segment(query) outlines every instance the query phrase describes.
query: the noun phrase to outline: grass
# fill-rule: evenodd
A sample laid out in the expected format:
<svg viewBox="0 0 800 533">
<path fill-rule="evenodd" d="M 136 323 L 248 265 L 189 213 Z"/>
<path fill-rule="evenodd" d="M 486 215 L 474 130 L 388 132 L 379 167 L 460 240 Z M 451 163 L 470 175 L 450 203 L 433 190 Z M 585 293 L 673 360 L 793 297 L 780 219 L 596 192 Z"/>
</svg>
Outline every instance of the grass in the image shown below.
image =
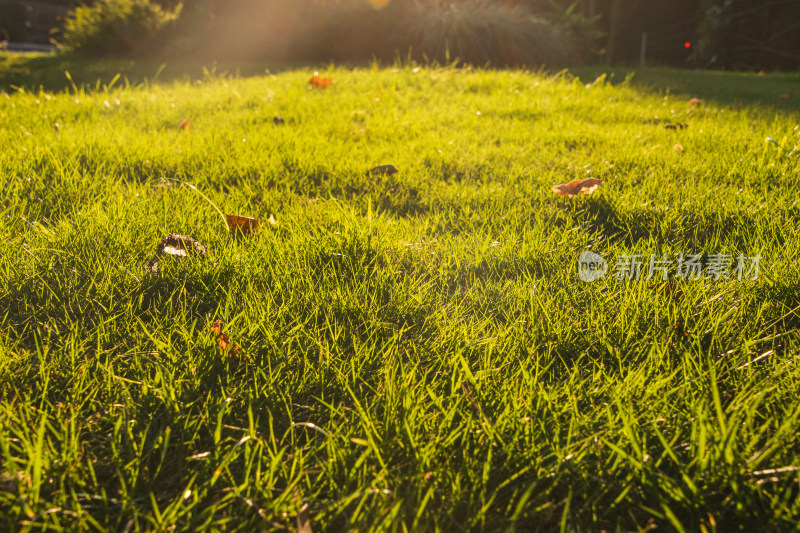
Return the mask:
<svg viewBox="0 0 800 533">
<path fill-rule="evenodd" d="M 159 82 L 114 77 L 113 66 L 74 65 L 71 84 L 46 56 L 43 72 L 28 59 L 5 55 L 0 111 L 0 530 L 227 531 L 295 529 L 297 517 L 309 517 L 314 531 L 504 531 L 641 530 L 718 531 L 795 528 L 800 516 L 800 373 L 796 359 L 800 345 L 799 180 L 800 109 L 797 76 L 690 73 L 686 93 L 657 91 L 657 82 L 672 71 L 645 71 L 619 85 L 558 74 L 401 65 L 394 68 L 319 68 L 336 81 L 328 90 L 309 89 L 310 68 L 249 77 L 212 74 Z M 762 257 L 758 280 L 675 280 L 669 286 L 612 277 L 585 284 L 577 276 L 577 256 L 588 248 L 602 254 L 612 266 L 623 254 L 721 253 Z M 162 237 L 171 232 L 192 235 L 209 249 L 206 257 L 162 258 L 159 275 L 144 270 Z M 225 213 L 277 219 L 250 235 L 231 239 L 212 203 Z M 550 186 L 589 175 L 606 181 L 591 197 L 561 198 Z M 230 360 L 220 352 L 209 329 L 217 317 L 248 361 Z M 399 174 L 367 177 L 368 168 L 393 163 Z M 29 83 L 9 81 L 24 69 L 33 69 Z M 192 183 L 206 199 L 171 180 Z M 703 97 L 705 105 L 687 106 L 690 97 Z M 666 121 L 689 127 L 667 130 Z"/>
</svg>

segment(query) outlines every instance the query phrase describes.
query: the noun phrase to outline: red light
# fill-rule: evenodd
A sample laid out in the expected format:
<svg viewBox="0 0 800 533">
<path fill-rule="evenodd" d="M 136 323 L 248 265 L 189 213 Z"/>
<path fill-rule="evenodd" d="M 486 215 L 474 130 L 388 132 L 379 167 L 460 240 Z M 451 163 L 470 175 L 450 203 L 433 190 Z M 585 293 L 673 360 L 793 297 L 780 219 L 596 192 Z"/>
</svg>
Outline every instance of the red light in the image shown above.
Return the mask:
<svg viewBox="0 0 800 533">
<path fill-rule="evenodd" d="M 685 42 L 684 47 L 688 49 L 689 48 L 691 47 L 691 43 L 689 42 Z"/>
</svg>

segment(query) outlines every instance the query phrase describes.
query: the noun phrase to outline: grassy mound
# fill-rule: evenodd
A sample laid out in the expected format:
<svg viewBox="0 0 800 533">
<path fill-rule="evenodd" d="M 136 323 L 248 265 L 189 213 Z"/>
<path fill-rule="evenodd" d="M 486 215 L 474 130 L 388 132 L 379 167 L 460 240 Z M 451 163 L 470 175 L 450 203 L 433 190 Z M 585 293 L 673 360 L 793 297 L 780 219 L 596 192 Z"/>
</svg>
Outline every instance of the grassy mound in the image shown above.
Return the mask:
<svg viewBox="0 0 800 533">
<path fill-rule="evenodd" d="M 247 531 L 296 526 L 298 519 L 322 530 L 578 530 L 666 528 L 709 531 L 797 524 L 800 413 L 798 221 L 800 114 L 782 94 L 790 79 L 694 74 L 709 93 L 668 94 L 605 82 L 529 72 L 410 67 L 320 71 L 334 82 L 325 90 L 309 86 L 312 69 L 246 78 L 210 74 L 170 83 L 126 83 L 108 71 L 95 89 L 5 89 L 0 102 L 0 338 L 0 522 L 6 528 Z M 678 254 L 732 257 L 729 278 L 677 279 Z M 609 261 L 607 276 L 588 284 L 578 278 L 577 257 L 590 249 Z M 587 176 L 605 181 L 592 195 L 557 197 L 551 186 Z M 261 220 L 258 230 L 232 237 L 217 209 Z M 642 279 L 617 279 L 625 255 L 643 257 Z M 650 257 L 672 259 L 667 281 L 646 278 Z M 734 273 L 738 258 L 759 255 L 759 276 Z M 755 89 L 738 93 L 743 105 L 712 98 L 715 90 L 736 99 L 736 82 Z M 170 232 L 194 237 L 204 250 L 175 238 L 158 246 Z M 399 172 L 367 172 L 391 163 Z"/>
</svg>

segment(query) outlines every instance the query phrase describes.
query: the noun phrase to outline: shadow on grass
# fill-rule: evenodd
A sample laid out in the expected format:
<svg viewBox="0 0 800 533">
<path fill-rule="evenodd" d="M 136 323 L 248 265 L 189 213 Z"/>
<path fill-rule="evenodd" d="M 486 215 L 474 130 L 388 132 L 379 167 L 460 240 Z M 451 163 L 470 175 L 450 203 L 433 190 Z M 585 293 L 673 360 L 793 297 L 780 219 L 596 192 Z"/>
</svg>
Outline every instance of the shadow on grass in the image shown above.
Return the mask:
<svg viewBox="0 0 800 533">
<path fill-rule="evenodd" d="M 696 98 L 737 109 L 745 106 L 777 111 L 800 113 L 800 73 L 778 73 L 732 72 L 654 68 L 596 67 L 577 67 L 568 71 L 585 83 L 591 83 L 604 74 L 611 85 L 620 85 L 628 78 L 630 87 L 639 91 L 650 93 L 678 95 L 687 99 Z"/>
<path fill-rule="evenodd" d="M 217 62 L 210 58 L 180 58 L 176 57 L 146 58 L 87 59 L 68 52 L 47 54 L 0 52 L 0 91 L 10 92 L 22 88 L 28 91 L 33 90 L 59 91 L 71 88 L 73 83 L 79 87 L 99 89 L 108 84 L 119 74 L 123 83 L 166 82 L 203 79 L 209 74 L 228 74 L 245 77 L 261 75 L 268 71 L 278 72 L 301 66 L 265 61 L 232 62 L 228 61 Z M 642 92 L 679 95 L 688 99 L 693 97 L 735 108 L 753 106 L 776 111 L 800 113 L 800 73 L 769 73 L 762 75 L 752 72 L 732 72 L 651 68 L 609 67 L 596 66 L 570 68 L 569 72 L 585 83 L 591 83 L 603 74 L 614 85 L 623 84 L 628 77 L 631 87 Z M 72 81 L 65 75 L 68 71 Z"/>
<path fill-rule="evenodd" d="M 0 52 L 0 91 L 12 92 L 20 88 L 29 91 L 42 89 L 50 92 L 68 90 L 75 84 L 78 88 L 99 89 L 108 84 L 119 74 L 121 79 L 115 84 L 128 83 L 134 85 L 146 82 L 166 83 L 178 80 L 182 81 L 203 79 L 210 74 L 218 75 L 229 74 L 243 77 L 261 75 L 268 71 L 274 72 L 287 69 L 288 65 L 276 65 L 265 62 L 217 63 L 212 60 L 200 60 L 160 58 L 134 59 L 130 58 L 100 59 L 87 59 L 68 52 L 62 53 L 18 53 Z"/>
<path fill-rule="evenodd" d="M 562 216 L 567 218 L 567 226 L 579 223 L 586 224 L 587 230 L 599 232 L 610 241 L 631 248 L 642 242 L 654 240 L 658 243 L 678 245 L 690 245 L 698 249 L 710 250 L 724 242 L 732 244 L 739 249 L 744 249 L 751 235 L 752 228 L 758 227 L 758 220 L 752 213 L 742 210 L 733 210 L 726 212 L 710 210 L 678 210 L 668 213 L 662 210 L 646 207 L 626 208 L 603 197 L 580 205 L 570 205 L 562 211 Z M 780 246 L 786 245 L 784 234 L 780 231 L 781 225 L 776 224 L 761 228 L 770 238 Z M 797 223 L 792 216 L 792 223 Z"/>
</svg>

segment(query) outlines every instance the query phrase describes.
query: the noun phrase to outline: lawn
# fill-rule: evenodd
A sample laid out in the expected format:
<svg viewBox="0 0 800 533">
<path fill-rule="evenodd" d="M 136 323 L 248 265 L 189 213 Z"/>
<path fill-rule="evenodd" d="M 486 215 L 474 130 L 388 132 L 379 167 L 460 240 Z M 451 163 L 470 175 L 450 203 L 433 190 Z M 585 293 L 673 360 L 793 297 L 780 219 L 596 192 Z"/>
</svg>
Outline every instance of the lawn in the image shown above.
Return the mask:
<svg viewBox="0 0 800 533">
<path fill-rule="evenodd" d="M 558 73 L 408 65 L 350 69 L 328 65 L 315 69 L 334 80 L 326 90 L 309 86 L 314 67 L 229 75 L 212 68 L 157 78 L 158 65 L 94 64 L 6 55 L 0 58 L 0 515 L 0 529 L 158 531 L 313 529 L 317 531 L 518 531 L 794 529 L 800 517 L 800 264 L 800 76 L 647 70 L 630 77 L 589 69 Z M 160 242 L 169 232 L 193 236 L 207 251 L 191 253 L 155 255 Z M 578 256 L 589 249 L 609 262 L 606 276 L 588 284 L 579 277 Z M 582 177 L 605 181 L 593 194 L 561 197 L 551 187 Z M 262 226 L 247 234 L 230 234 L 223 214 L 257 217 Z M 699 255 L 700 279 L 679 276 L 679 256 Z M 643 261 L 640 280 L 622 267 L 632 255 Z M 708 266 L 726 256 L 733 263 L 716 277 Z M 397 174 L 367 173 L 372 167 L 392 164 Z M 666 265 L 649 280 L 651 255 Z"/>
</svg>

